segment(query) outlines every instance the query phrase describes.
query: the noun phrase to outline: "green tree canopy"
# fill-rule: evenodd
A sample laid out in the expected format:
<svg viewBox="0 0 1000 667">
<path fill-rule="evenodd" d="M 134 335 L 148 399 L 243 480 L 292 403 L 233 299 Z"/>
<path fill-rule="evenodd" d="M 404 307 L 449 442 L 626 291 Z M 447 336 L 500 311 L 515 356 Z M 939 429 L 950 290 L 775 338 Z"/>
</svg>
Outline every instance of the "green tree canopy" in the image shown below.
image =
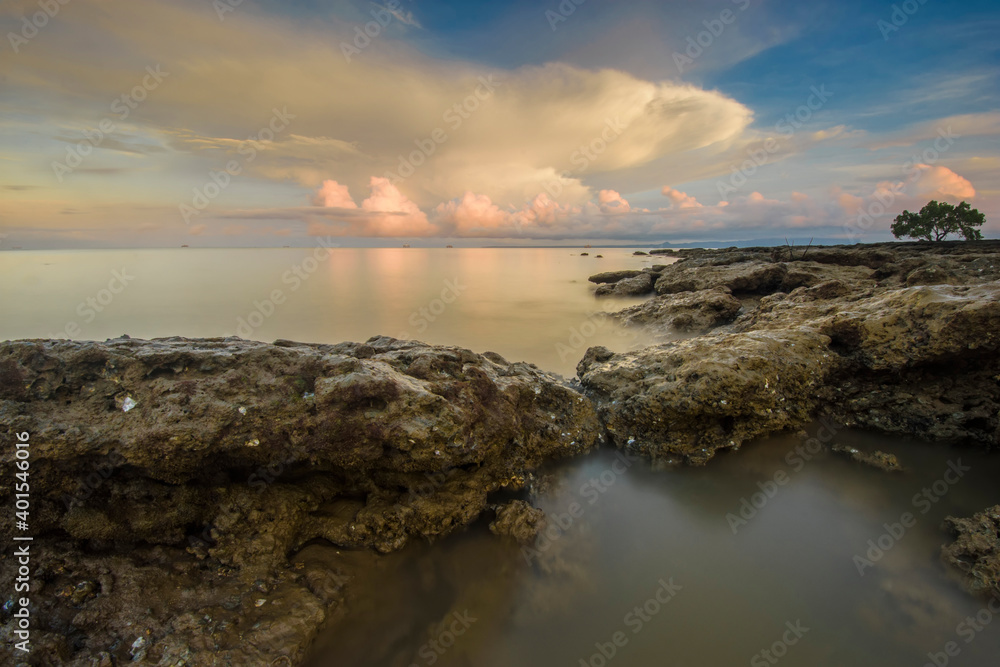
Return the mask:
<svg viewBox="0 0 1000 667">
<path fill-rule="evenodd" d="M 895 219 L 891 226 L 891 231 L 896 238 L 907 237 L 929 241 L 939 241 L 944 239 L 950 234 L 960 234 L 968 241 L 982 239 L 982 235 L 978 229 L 985 223 L 985 216 L 963 200 L 958 206 L 932 200 L 921 209 L 919 213 L 913 213 L 906 210 Z"/>
</svg>

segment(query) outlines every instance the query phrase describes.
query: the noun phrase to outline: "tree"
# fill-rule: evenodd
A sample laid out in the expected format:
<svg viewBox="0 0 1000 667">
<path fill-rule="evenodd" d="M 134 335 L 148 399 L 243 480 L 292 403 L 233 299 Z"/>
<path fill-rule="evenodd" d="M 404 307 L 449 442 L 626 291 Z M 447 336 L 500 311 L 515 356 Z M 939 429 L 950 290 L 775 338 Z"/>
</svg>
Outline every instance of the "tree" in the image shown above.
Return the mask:
<svg viewBox="0 0 1000 667">
<path fill-rule="evenodd" d="M 982 235 L 977 228 L 984 224 L 986 217 L 963 200 L 957 207 L 945 202 L 938 202 L 932 200 L 921 209 L 919 213 L 913 213 L 906 210 L 895 219 L 891 226 L 891 230 L 896 239 L 904 236 L 927 241 L 941 241 L 950 234 L 960 234 L 968 241 L 982 239 Z"/>
</svg>

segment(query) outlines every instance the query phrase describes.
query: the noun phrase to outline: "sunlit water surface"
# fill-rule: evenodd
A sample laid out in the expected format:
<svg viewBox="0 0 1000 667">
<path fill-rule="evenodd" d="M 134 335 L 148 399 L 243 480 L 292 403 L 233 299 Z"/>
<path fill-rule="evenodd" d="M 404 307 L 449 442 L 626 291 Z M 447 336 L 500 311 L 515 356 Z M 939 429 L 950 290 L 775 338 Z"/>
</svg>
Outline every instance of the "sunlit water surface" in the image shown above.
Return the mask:
<svg viewBox="0 0 1000 667">
<path fill-rule="evenodd" d="M 647 342 L 640 334 L 619 328 L 593 314 L 637 303 L 642 299 L 595 299 L 587 276 L 601 271 L 648 266 L 673 260 L 654 257 L 633 257 L 629 249 L 419 249 L 415 248 L 253 249 L 190 249 L 26 252 L 0 252 L 0 302 L 3 306 L 0 338 L 60 337 L 96 341 L 125 334 L 140 338 L 172 336 L 207 337 L 234 335 L 267 342 L 279 339 L 327 343 L 363 341 L 378 334 L 465 347 L 478 352 L 494 351 L 511 360 L 526 361 L 570 377 L 587 347 L 597 344 L 621 351 Z"/>
<path fill-rule="evenodd" d="M 840 430 L 835 442 L 898 453 L 909 471 L 893 476 L 824 453 L 808 461 L 787 457 L 801 441 L 790 434 L 754 443 L 703 468 L 653 472 L 642 462 L 624 462 L 605 451 L 550 469 L 550 489 L 534 501 L 564 526 L 526 552 L 490 536 L 484 522 L 433 545 L 416 545 L 377 560 L 375 571 L 350 589 L 351 616 L 325 630 L 313 652 L 312 665 L 498 665 L 615 665 L 696 667 L 731 665 L 873 666 L 926 664 L 992 667 L 1000 664 L 1000 619 L 985 626 L 966 622 L 968 616 L 994 621 L 982 602 L 963 594 L 940 565 L 941 521 L 948 514 L 966 516 L 1000 501 L 1000 460 L 979 453 Z M 100 340 L 125 334 L 135 337 L 239 335 L 267 342 L 278 338 L 329 343 L 387 335 L 488 350 L 570 376 L 587 346 L 600 344 L 622 351 L 649 341 L 593 316 L 640 300 L 595 300 L 587 276 L 596 271 L 647 266 L 665 260 L 631 256 L 631 251 L 548 249 L 399 249 L 332 249 L 317 262 L 314 250 L 169 250 L 1 253 L 0 262 L 1 338 L 68 337 Z M 932 502 L 914 497 L 937 482 L 958 462 L 972 469 Z M 884 535 L 907 512 L 916 522 L 897 538 Z M 770 486 L 779 470 L 788 476 L 781 486 Z M 870 541 L 891 547 L 869 555 Z M 743 501 L 760 504 L 751 516 Z"/>
</svg>

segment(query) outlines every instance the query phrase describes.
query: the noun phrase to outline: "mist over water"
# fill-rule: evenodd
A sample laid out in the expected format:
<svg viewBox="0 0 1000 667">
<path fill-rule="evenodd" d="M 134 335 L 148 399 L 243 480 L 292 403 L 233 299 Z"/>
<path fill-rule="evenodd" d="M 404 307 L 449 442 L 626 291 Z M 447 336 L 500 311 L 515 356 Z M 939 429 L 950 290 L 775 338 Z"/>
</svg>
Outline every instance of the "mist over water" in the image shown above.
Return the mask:
<svg viewBox="0 0 1000 667">
<path fill-rule="evenodd" d="M 527 361 L 569 377 L 588 346 L 601 345 L 620 351 L 648 343 L 647 338 L 594 316 L 597 312 L 617 310 L 642 299 L 595 299 L 588 276 L 601 271 L 643 267 L 673 261 L 659 257 L 632 257 L 632 250 L 547 248 L 519 249 L 320 248 L 314 249 L 192 249 L 10 252 L 0 254 L 0 296 L 7 316 L 0 326 L 0 338 L 63 337 L 99 341 L 124 334 L 140 338 L 172 336 L 207 337 L 234 335 L 268 342 L 281 338 L 304 342 L 335 343 L 385 335 L 498 353 L 511 361 Z"/>
<path fill-rule="evenodd" d="M 378 573 L 351 593 L 364 612 L 323 634 L 309 667 L 359 664 L 401 667 L 412 665 L 626 665 L 635 667 L 741 665 L 921 667 L 953 641 L 960 650 L 947 664 L 969 667 L 995 667 L 1000 656 L 1000 617 L 978 632 L 965 619 L 983 611 L 986 604 L 963 593 L 938 561 L 940 546 L 948 540 L 940 525 L 945 515 L 970 515 L 999 499 L 994 485 L 1000 462 L 984 453 L 842 430 L 835 442 L 878 447 L 898 454 L 910 470 L 893 476 L 824 452 L 808 460 L 790 457 L 802 440 L 788 435 L 764 439 L 701 467 L 656 472 L 639 460 L 626 466 L 619 455 L 605 450 L 552 469 L 554 490 L 538 503 L 552 522 L 562 526 L 525 551 L 499 541 L 480 525 L 432 545 L 415 545 L 382 560 Z M 735 533 L 727 515 L 734 514 L 782 469 L 789 477 Z M 857 560 L 907 511 L 916 521 L 870 566 L 859 568 Z M 913 501 L 924 488 L 931 489 L 956 462 L 969 469 L 944 495 Z M 458 613 L 478 619 L 460 634 L 448 634 Z"/>
<path fill-rule="evenodd" d="M 339 665 L 568 665 L 703 666 L 726 665 L 877 666 L 929 664 L 952 641 L 961 650 L 946 663 L 960 667 L 994 667 L 1000 663 L 1000 620 L 970 634 L 965 619 L 982 611 L 984 603 L 964 594 L 939 563 L 939 547 L 949 539 L 940 526 L 945 515 L 968 516 L 1000 501 L 1000 460 L 976 452 L 840 429 L 834 442 L 896 453 L 909 471 L 892 476 L 823 452 L 809 460 L 789 456 L 802 441 L 792 434 L 769 438 L 719 457 L 705 467 L 658 471 L 605 450 L 546 470 L 548 490 L 533 500 L 558 528 L 526 552 L 489 534 L 485 520 L 451 537 L 375 559 L 375 567 L 350 587 L 349 617 L 325 630 L 312 655 L 312 667 Z M 595 316 L 642 300 L 595 300 L 589 274 L 669 262 L 660 257 L 633 257 L 630 250 L 572 249 L 337 249 L 285 249 L 10 252 L 0 254 L 1 338 L 62 337 L 99 340 L 124 334 L 136 337 L 240 335 L 245 338 L 330 343 L 387 335 L 499 353 L 570 377 L 588 345 L 625 350 L 649 341 Z M 884 537 L 906 512 L 916 520 L 900 537 Z M 958 462 L 968 469 L 957 482 L 935 487 Z M 858 557 L 881 554 L 859 572 Z M 880 539 L 891 548 L 868 554 Z M 784 471 L 787 482 L 771 484 Z"/>
</svg>

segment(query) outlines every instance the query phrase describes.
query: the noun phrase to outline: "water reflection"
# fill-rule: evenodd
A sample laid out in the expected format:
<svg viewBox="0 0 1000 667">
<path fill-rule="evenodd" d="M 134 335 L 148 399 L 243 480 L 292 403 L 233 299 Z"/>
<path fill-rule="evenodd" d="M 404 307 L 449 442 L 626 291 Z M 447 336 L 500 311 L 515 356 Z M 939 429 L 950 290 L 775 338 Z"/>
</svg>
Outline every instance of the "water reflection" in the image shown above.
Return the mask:
<svg viewBox="0 0 1000 667">
<path fill-rule="evenodd" d="M 950 581 L 938 559 L 940 546 L 948 539 L 939 526 L 947 514 L 968 515 L 998 501 L 995 480 L 1000 462 L 978 451 L 961 450 L 843 430 L 837 441 L 897 453 L 909 471 L 893 476 L 824 452 L 793 473 L 735 534 L 727 517 L 787 465 L 787 456 L 802 440 L 792 435 L 767 439 L 718 459 L 705 468 L 653 471 L 641 461 L 624 465 L 615 453 L 605 451 L 548 471 L 547 492 L 534 501 L 560 526 L 526 551 L 498 541 L 481 527 L 431 547 L 420 547 L 392 556 L 408 564 L 397 579 L 380 579 L 354 595 L 384 599 L 346 626 L 334 627 L 314 656 L 314 665 L 578 665 L 681 666 L 765 664 L 779 654 L 782 665 L 923 665 L 950 640 L 961 643 L 961 666 L 993 667 L 1000 655 L 1000 623 L 988 627 L 967 645 L 956 634 L 956 626 L 983 606 Z M 488 631 L 455 640 L 455 649 L 436 656 L 433 663 L 418 651 L 456 609 L 487 619 Z M 861 577 L 854 559 L 907 510 L 918 516 L 915 524 Z M 941 477 L 949 462 L 959 460 L 971 470 L 923 514 L 913 496 Z M 403 627 L 420 629 L 390 657 L 360 649 Z M 680 587 L 667 603 L 655 602 L 667 583 Z M 344 651 L 354 644 L 367 657 L 356 661 Z M 426 587 L 418 594 L 411 593 L 418 580 Z"/>
<path fill-rule="evenodd" d="M 107 251 L 10 252 L 0 254 L 0 299 L 5 309 L 0 338 L 62 337 L 99 340 L 124 334 L 145 338 L 168 336 L 208 337 L 234 335 L 266 341 L 282 338 L 310 342 L 362 341 L 376 335 L 407 337 L 437 344 L 458 345 L 478 351 L 492 350 L 511 360 L 532 362 L 545 369 L 571 376 L 588 345 L 604 345 L 619 351 L 649 343 L 648 338 L 593 317 L 595 313 L 623 308 L 642 299 L 596 299 L 586 277 L 601 270 L 639 268 L 670 260 L 633 256 L 626 250 L 604 250 L 605 258 L 582 257 L 572 249 L 186 249 Z M 80 305 L 106 287 L 114 271 L 125 271 L 135 278 L 93 317 L 83 317 Z"/>
</svg>

